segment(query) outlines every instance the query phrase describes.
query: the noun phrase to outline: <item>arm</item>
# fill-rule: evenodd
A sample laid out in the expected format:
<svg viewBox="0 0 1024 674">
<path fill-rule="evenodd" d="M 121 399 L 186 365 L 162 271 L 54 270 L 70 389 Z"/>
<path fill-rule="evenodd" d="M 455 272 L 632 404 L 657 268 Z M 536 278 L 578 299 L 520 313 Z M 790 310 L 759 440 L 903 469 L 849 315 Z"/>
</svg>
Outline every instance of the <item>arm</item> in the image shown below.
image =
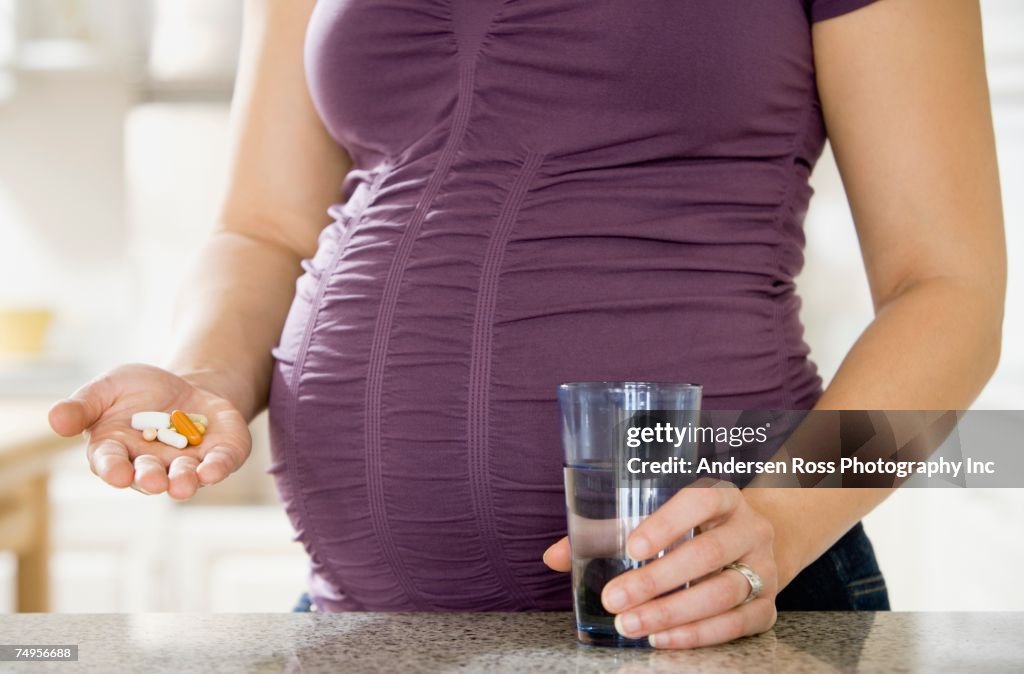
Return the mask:
<svg viewBox="0 0 1024 674">
<path fill-rule="evenodd" d="M 327 134 L 312 105 L 303 74 L 303 39 L 314 1 L 276 2 L 269 0 L 250 0 L 246 5 L 246 19 L 237 84 L 232 109 L 233 150 L 231 154 L 229 187 L 222 206 L 218 226 L 202 253 L 179 299 L 177 344 L 169 369 L 231 400 L 248 420 L 261 410 L 267 398 L 272 364 L 269 350 L 275 345 L 291 302 L 301 259 L 313 255 L 320 230 L 327 224 L 325 210 L 337 197 L 350 161 Z"/>
<path fill-rule="evenodd" d="M 822 409 L 963 409 L 969 406 L 993 372 L 999 357 L 1006 274 L 1006 260 L 998 176 L 977 2 L 962 1 L 884 0 L 840 19 L 817 24 L 813 32 L 820 93 L 828 131 L 853 212 L 877 316 L 855 344 L 817 405 Z M 748 492 L 747 500 L 774 523 L 781 587 L 887 496 L 890 490 L 762 490 Z M 814 519 L 798 517 L 808 511 L 817 513 Z"/>
<path fill-rule="evenodd" d="M 293 295 L 301 259 L 314 254 L 319 233 L 326 224 L 325 210 L 338 196 L 349 162 L 319 122 L 306 87 L 303 69 L 303 41 L 314 0 L 249 0 L 246 4 L 245 31 L 231 119 L 232 147 L 229 185 L 214 234 L 204 246 L 182 289 L 176 313 L 176 345 L 166 370 L 139 364 L 121 366 L 84 385 L 67 399 L 57 402 L 50 411 L 50 424 L 60 435 L 88 434 L 87 454 L 92 471 L 114 487 L 132 487 L 149 495 L 166 491 L 174 498 L 190 498 L 200 486 L 222 481 L 247 459 L 251 444 L 247 423 L 266 403 L 272 366 L 271 349 L 278 339 Z M 144 410 L 170 410 L 176 408 L 208 414 L 212 425 L 200 444 L 180 450 L 145 440 L 129 424 L 132 413 Z"/>
<path fill-rule="evenodd" d="M 821 99 L 828 129 L 853 210 L 877 315 L 853 347 L 817 407 L 824 409 L 957 409 L 967 407 L 990 376 L 998 360 L 1006 270 L 1000 199 L 977 3 L 964 0 L 883 0 L 848 15 L 815 25 L 813 33 Z M 629 637 L 649 635 L 655 647 L 686 648 L 723 642 L 769 629 L 775 620 L 774 595 L 887 495 L 890 490 L 708 489 L 684 489 L 632 532 L 627 549 L 635 559 L 648 559 L 700 525 L 702 532 L 661 559 L 609 581 L 601 595 L 605 607 L 616 615 L 617 630 Z M 750 587 L 740 574 L 721 572 L 724 566 L 738 560 L 751 566 L 765 581 L 761 597 L 740 606 Z M 569 565 L 569 550 L 564 539 L 544 553 L 548 565 L 565 571 Z M 689 589 L 671 592 L 686 582 L 700 580 Z"/>
</svg>

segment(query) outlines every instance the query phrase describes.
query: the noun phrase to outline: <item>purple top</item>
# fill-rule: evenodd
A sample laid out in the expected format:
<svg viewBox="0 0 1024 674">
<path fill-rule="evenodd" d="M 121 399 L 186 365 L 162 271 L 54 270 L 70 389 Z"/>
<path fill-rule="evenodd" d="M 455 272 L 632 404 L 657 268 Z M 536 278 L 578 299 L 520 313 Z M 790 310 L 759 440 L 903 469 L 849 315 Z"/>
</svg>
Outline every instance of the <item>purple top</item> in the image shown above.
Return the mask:
<svg viewBox="0 0 1024 674">
<path fill-rule="evenodd" d="M 288 513 L 311 558 L 313 600 L 321 610 L 513 610 L 570 608 L 569 579 L 541 564 L 542 551 L 566 532 L 556 388 L 560 382 L 596 380 L 694 381 L 704 385 L 705 408 L 806 408 L 816 401 L 822 387 L 804 343 L 793 279 L 802 266 L 802 221 L 811 193 L 807 179 L 825 141 L 812 57 L 811 22 L 855 9 L 872 0 L 696 0 L 665 2 L 549 0 L 320 0 L 308 28 L 306 62 L 311 95 L 328 129 L 355 161 L 314 258 L 308 260 L 278 346 L 271 398 L 273 469 Z"/>
</svg>

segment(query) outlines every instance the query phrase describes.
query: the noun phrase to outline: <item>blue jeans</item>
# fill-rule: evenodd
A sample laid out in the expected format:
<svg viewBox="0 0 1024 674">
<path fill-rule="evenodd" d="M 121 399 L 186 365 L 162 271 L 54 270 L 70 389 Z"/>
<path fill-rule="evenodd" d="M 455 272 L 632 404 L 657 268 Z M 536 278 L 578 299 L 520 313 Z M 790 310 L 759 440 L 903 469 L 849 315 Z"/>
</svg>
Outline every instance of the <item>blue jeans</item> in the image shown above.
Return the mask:
<svg viewBox="0 0 1024 674">
<path fill-rule="evenodd" d="M 291 611 L 294 612 L 312 612 L 313 607 L 309 593 L 302 593 L 298 601 Z"/>
<path fill-rule="evenodd" d="M 877 563 L 871 543 L 864 531 L 862 524 L 858 523 L 818 559 L 803 570 L 775 599 L 778 611 L 848 611 L 852 610 L 881 611 L 890 609 L 886 585 Z M 309 596 L 304 592 L 292 612 L 308 612 L 313 610 Z"/>
<path fill-rule="evenodd" d="M 775 599 L 778 611 L 847 611 L 852 610 L 881 611 L 890 610 L 886 584 L 877 563 L 871 542 L 864 531 L 862 524 L 858 523 L 820 557 L 802 571 Z"/>
</svg>

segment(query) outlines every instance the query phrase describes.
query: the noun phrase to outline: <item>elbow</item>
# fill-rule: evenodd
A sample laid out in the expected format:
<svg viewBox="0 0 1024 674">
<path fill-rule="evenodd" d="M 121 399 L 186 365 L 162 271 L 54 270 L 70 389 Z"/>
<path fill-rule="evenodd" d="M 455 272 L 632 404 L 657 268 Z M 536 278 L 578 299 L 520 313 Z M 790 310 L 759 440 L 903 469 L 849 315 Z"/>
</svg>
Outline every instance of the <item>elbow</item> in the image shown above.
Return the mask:
<svg viewBox="0 0 1024 674">
<path fill-rule="evenodd" d="M 904 283 L 877 305 L 881 311 L 913 296 L 930 303 L 934 306 L 956 307 L 953 313 L 947 313 L 946 324 L 954 327 L 949 333 L 955 335 L 956 350 L 963 357 L 964 373 L 979 393 L 995 373 L 1001 358 L 1006 283 L 1004 274 L 997 268 L 986 273 L 969 276 L 938 276 Z"/>
<path fill-rule="evenodd" d="M 326 223 L 313 222 L 295 214 L 267 207 L 243 209 L 227 208 L 222 211 L 215 233 L 226 233 L 241 237 L 262 247 L 272 249 L 296 261 L 313 256 L 317 250 L 319 236 Z"/>
<path fill-rule="evenodd" d="M 1005 272 L 993 279 L 980 291 L 975 292 L 975 305 L 981 310 L 975 322 L 979 343 L 978 364 L 983 380 L 983 384 L 987 383 L 998 367 L 1002 353 L 1002 342 L 1005 307 L 1006 279 Z"/>
<path fill-rule="evenodd" d="M 982 386 L 988 383 L 998 367 L 1001 357 L 1001 336 L 994 335 L 987 338 L 980 349 L 979 357 L 977 361 L 977 369 L 982 381 L 981 382 Z"/>
<path fill-rule="evenodd" d="M 985 383 L 989 380 L 995 372 L 1000 362 L 1002 353 L 1003 309 L 1001 303 L 996 313 L 981 329 L 982 342 L 980 363 Z"/>
<path fill-rule="evenodd" d="M 990 370 L 988 374 L 989 378 L 994 373 L 1000 362 L 1002 351 L 1002 340 L 1003 334 L 1007 285 L 1008 281 L 1007 263 L 1004 251 L 995 274 L 993 297 L 993 310 L 988 332 L 988 350 Z"/>
</svg>

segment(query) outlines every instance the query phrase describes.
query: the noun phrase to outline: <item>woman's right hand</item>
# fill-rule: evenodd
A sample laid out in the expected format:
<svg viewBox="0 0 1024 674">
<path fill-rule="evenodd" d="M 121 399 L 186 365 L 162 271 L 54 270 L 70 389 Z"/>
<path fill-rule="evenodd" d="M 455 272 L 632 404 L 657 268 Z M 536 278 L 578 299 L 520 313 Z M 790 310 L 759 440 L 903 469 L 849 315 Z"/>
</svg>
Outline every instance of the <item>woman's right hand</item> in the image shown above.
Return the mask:
<svg viewBox="0 0 1024 674">
<path fill-rule="evenodd" d="M 241 466 L 251 451 L 251 438 L 246 421 L 231 402 L 163 369 L 143 364 L 132 364 L 119 367 L 81 387 L 67 399 L 56 402 L 49 412 L 49 424 L 59 435 L 72 436 L 84 432 L 88 437 L 87 455 L 92 471 L 110 485 L 120 488 L 131 486 L 144 493 L 155 495 L 166 491 L 174 499 L 187 499 L 193 496 L 199 487 L 219 482 Z M 206 415 L 210 422 L 201 444 L 180 450 L 157 441 L 145 441 L 141 432 L 130 427 L 132 414 L 142 411 L 171 411 L 175 409 Z"/>
</svg>

